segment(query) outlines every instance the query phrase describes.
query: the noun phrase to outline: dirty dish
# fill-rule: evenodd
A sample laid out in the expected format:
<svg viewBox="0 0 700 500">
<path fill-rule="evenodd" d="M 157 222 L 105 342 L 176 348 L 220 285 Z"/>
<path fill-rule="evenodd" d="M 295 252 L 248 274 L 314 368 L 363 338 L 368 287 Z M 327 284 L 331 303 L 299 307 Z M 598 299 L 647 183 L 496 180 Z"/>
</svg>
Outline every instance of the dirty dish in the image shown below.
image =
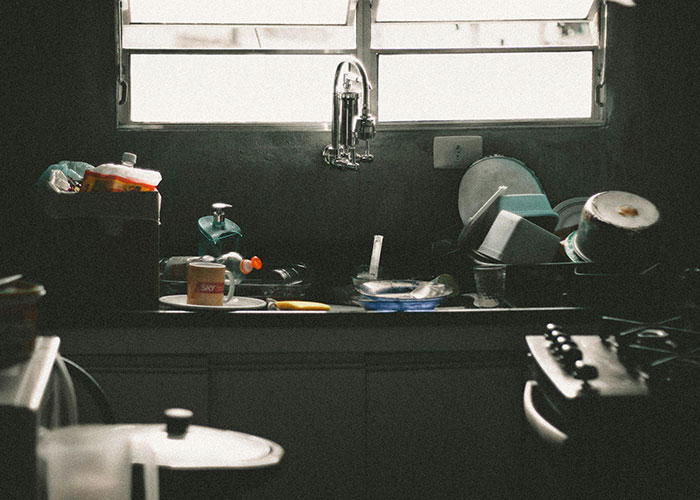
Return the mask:
<svg viewBox="0 0 700 500">
<path fill-rule="evenodd" d="M 368 311 L 420 311 L 433 310 L 445 297 L 436 298 L 414 299 L 415 300 L 405 299 L 391 299 L 379 300 L 363 296 L 354 298 L 354 301 Z"/>
<path fill-rule="evenodd" d="M 506 186 L 508 195 L 519 194 L 543 194 L 542 186 L 534 173 L 522 162 L 516 159 L 499 155 L 495 155 L 478 160 L 471 165 L 464 174 L 460 183 L 458 197 L 458 206 L 461 220 L 465 225 L 470 219 L 501 186 Z"/>
<path fill-rule="evenodd" d="M 559 219 L 554 230 L 556 231 L 567 228 L 574 228 L 578 226 L 579 221 L 582 210 L 589 197 L 575 197 L 561 202 L 552 209 L 555 213 L 559 215 Z"/>
<path fill-rule="evenodd" d="M 367 310 L 380 311 L 413 311 L 434 309 L 442 300 L 451 295 L 455 290 L 454 285 L 444 279 L 430 281 L 408 280 L 384 280 L 368 281 L 356 287 L 361 296 L 354 298 L 355 302 Z"/>
<path fill-rule="evenodd" d="M 267 307 L 266 301 L 260 299 L 248 297 L 235 297 L 221 306 L 207 305 L 187 304 L 187 294 L 180 295 L 172 295 L 160 297 L 159 302 L 164 305 L 177 309 L 197 311 L 228 311 L 239 310 L 262 309 Z"/>
</svg>

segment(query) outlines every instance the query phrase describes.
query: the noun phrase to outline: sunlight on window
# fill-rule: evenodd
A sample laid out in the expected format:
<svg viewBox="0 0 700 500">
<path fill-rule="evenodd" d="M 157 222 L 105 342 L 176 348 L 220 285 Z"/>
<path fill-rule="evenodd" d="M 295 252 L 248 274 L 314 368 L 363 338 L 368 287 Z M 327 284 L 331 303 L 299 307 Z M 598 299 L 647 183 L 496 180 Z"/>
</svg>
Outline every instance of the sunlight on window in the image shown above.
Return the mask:
<svg viewBox="0 0 700 500">
<path fill-rule="evenodd" d="M 472 0 L 468 1 L 460 0 L 381 0 L 377 13 L 377 21 L 444 21 L 542 19 L 582 19 L 586 17 L 594 0 Z"/>
<path fill-rule="evenodd" d="M 379 55 L 378 118 L 383 121 L 508 120 L 560 119 L 565 118 L 591 118 L 592 72 L 592 52 L 553 53 L 442 54 L 424 55 Z"/>
<path fill-rule="evenodd" d="M 185 54 L 140 54 L 131 56 L 131 118 L 133 122 L 150 123 L 204 123 L 259 122 L 282 123 L 309 122 L 329 122 L 332 114 L 332 82 L 336 67 L 344 56 L 332 55 L 265 55 Z"/>
<path fill-rule="evenodd" d="M 253 0 L 177 0 L 130 0 L 131 23 L 198 23 L 231 24 L 345 24 L 348 11 L 348 0 Z"/>
</svg>

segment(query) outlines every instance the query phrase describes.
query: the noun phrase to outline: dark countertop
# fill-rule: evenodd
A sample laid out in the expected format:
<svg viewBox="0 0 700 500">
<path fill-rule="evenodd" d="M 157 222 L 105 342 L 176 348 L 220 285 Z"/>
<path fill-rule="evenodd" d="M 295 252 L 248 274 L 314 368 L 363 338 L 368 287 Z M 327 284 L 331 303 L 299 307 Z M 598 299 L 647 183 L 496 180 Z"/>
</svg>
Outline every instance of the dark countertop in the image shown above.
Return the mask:
<svg viewBox="0 0 700 500">
<path fill-rule="evenodd" d="M 596 316 L 581 308 L 499 309 L 467 309 L 463 307 L 443 307 L 424 312 L 367 312 L 358 307 L 334 305 L 329 312 L 309 311 L 246 311 L 215 313 L 164 310 L 154 311 L 101 311 L 100 315 L 80 314 L 65 314 L 41 317 L 39 329 L 41 335 L 56 335 L 62 338 L 62 350 L 71 354 L 176 355 L 206 355 L 256 353 L 318 353 L 417 352 L 494 351 L 521 350 L 525 348 L 524 335 L 540 333 L 548 322 L 557 322 L 571 326 L 579 334 L 582 328 L 590 333 Z"/>
</svg>

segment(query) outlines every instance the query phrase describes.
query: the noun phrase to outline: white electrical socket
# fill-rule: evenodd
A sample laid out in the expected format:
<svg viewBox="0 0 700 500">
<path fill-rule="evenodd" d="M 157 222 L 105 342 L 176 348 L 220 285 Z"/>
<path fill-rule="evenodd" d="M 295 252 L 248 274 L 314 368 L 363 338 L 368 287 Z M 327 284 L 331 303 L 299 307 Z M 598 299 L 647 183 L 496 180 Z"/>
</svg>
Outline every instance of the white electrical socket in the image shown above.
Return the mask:
<svg viewBox="0 0 700 500">
<path fill-rule="evenodd" d="M 434 168 L 439 169 L 448 169 L 465 168 L 475 161 L 483 157 L 483 140 L 481 136 L 441 136 L 434 138 L 433 151 L 433 160 Z"/>
</svg>

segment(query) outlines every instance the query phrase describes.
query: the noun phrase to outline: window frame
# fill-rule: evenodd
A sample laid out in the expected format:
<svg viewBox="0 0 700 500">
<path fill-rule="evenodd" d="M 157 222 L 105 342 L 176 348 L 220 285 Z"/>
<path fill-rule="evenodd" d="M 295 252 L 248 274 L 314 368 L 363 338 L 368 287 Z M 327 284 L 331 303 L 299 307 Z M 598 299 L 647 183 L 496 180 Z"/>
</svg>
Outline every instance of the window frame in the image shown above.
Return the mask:
<svg viewBox="0 0 700 500">
<path fill-rule="evenodd" d="M 609 108 L 605 102 L 606 79 L 605 74 L 607 39 L 607 0 L 594 0 L 588 16 L 588 21 L 597 23 L 598 44 L 589 46 L 516 47 L 433 48 L 429 49 L 387 49 L 371 47 L 372 29 L 380 0 L 349 0 L 349 13 L 346 25 L 355 29 L 355 48 L 269 49 L 233 47 L 190 49 L 123 48 L 123 22 L 128 20 L 128 0 L 115 0 L 116 65 L 117 69 L 116 90 L 117 130 L 229 130 L 233 129 L 263 131 L 330 131 L 331 115 L 325 122 L 245 123 L 155 123 L 131 122 L 130 117 L 129 83 L 130 79 L 128 59 L 132 53 L 166 53 L 173 51 L 183 54 L 193 53 L 234 54 L 335 54 L 358 58 L 366 67 L 369 79 L 373 87 L 378 81 L 379 57 L 383 54 L 446 54 L 537 52 L 575 51 L 579 50 L 592 52 L 592 73 L 591 117 L 523 120 L 479 120 L 382 122 L 377 120 L 377 130 L 431 130 L 503 128 L 580 127 L 599 127 L 607 124 L 609 117 Z M 319 29 L 318 25 L 303 27 L 294 25 L 284 26 L 257 25 L 268 29 L 285 30 Z M 370 93 L 371 110 L 376 114 L 378 110 L 378 93 L 374 87 Z M 252 29 L 250 25 L 206 25 L 210 31 L 222 26 L 226 29 Z M 328 100 L 332 94 L 332 75 L 328 75 Z M 556 20 L 562 22 L 582 22 L 578 20 Z M 127 10 L 122 7 L 126 2 Z"/>
</svg>

